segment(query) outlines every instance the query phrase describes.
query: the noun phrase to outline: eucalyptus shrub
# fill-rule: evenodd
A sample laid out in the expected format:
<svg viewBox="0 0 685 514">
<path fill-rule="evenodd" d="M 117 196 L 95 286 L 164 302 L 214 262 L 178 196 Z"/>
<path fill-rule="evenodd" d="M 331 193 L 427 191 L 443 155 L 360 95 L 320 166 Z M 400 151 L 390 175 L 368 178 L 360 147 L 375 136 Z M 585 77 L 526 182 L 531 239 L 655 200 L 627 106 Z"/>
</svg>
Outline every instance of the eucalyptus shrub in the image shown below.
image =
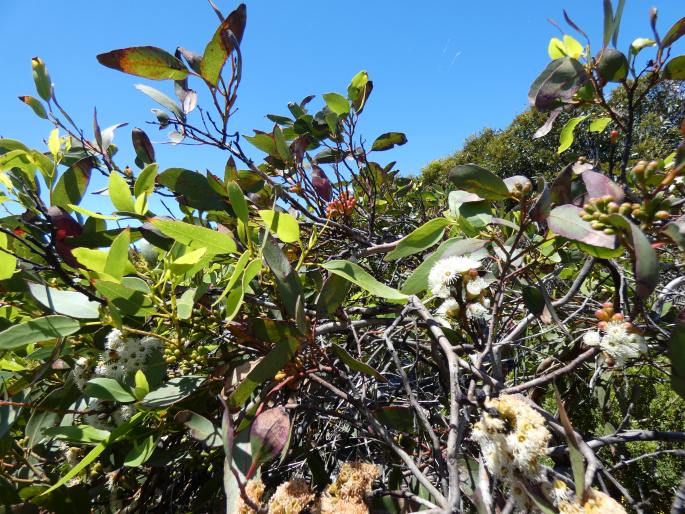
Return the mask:
<svg viewBox="0 0 685 514">
<path fill-rule="evenodd" d="M 685 79 L 685 56 L 672 56 L 672 45 L 685 34 L 685 17 L 660 36 L 656 10 L 649 12 L 653 39 L 637 38 L 625 54 L 615 47 L 624 2 L 604 2 L 604 33 L 597 49 L 565 12 L 566 22 L 584 43 L 568 34 L 549 41 L 550 62 L 530 88 L 530 103 L 550 117 L 536 135 L 543 138 L 563 110 L 572 115 L 560 132 L 559 153 L 569 146 L 581 122 L 613 144 L 608 163 L 582 158 L 567 164 L 550 183 L 520 175 L 503 178 L 473 163 L 451 169 L 449 196 L 418 179 L 404 178 L 381 154 L 408 141 L 402 132 L 386 132 L 367 144 L 356 128 L 374 86 L 364 70 L 353 77 L 346 91 L 290 103 L 287 115 L 267 115 L 273 126 L 244 136 L 231 130 L 242 73 L 246 7 L 242 4 L 221 21 L 201 55 L 179 47 L 173 55 L 152 45 L 114 50 L 96 57 L 104 66 L 147 79 L 172 82 L 176 99 L 148 85 L 135 86 L 156 103 L 153 122 L 172 142 L 210 145 L 227 156 L 225 168 L 204 173 L 176 167 L 161 170 L 148 134 L 139 128 L 130 131 L 136 162 L 121 164 L 113 138 L 120 125 L 83 131 L 58 101 L 44 62 L 34 57 L 32 67 L 38 97 L 19 98 L 52 126 L 45 151 L 0 138 L 0 179 L 4 216 L 0 221 L 0 344 L 2 369 L 0 495 L 8 512 L 556 512 L 681 512 L 684 507 L 682 406 L 685 393 L 685 322 L 682 316 L 685 142 L 666 155 L 634 155 L 636 109 L 653 88 Z M 109 204 L 98 213 L 80 205 L 95 173 L 106 176 Z M 625 90 L 625 102 L 616 107 L 605 100 L 611 86 Z M 265 155 L 257 164 L 242 149 L 247 143 Z M 160 197 L 176 203 L 166 212 L 152 212 Z"/>
</svg>

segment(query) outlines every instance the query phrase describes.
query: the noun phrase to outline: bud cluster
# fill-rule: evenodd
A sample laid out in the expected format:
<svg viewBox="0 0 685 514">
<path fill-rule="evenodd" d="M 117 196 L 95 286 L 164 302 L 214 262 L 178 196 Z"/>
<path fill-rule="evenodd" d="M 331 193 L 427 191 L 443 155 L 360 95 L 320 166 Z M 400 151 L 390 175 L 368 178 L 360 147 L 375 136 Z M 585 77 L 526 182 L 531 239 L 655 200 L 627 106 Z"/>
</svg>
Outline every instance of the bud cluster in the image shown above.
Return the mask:
<svg viewBox="0 0 685 514">
<path fill-rule="evenodd" d="M 345 215 L 350 215 L 354 210 L 357 201 L 355 197 L 346 191 L 342 191 L 339 196 L 328 205 L 326 209 L 326 215 L 330 218 L 336 218 Z"/>
</svg>

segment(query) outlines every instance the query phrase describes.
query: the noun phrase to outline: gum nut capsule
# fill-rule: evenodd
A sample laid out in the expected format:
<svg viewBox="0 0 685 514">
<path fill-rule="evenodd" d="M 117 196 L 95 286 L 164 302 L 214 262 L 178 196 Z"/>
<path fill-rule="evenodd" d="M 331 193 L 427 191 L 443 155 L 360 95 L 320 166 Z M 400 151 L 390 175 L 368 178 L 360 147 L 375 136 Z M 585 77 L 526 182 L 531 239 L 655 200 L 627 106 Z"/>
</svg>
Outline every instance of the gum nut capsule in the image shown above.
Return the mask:
<svg viewBox="0 0 685 514">
<path fill-rule="evenodd" d="M 637 165 L 647 166 L 648 162 L 645 160 L 642 160 L 638 161 Z"/>
<path fill-rule="evenodd" d="M 649 171 L 655 171 L 659 169 L 659 164 L 658 162 L 653 160 L 647 164 L 646 169 Z"/>
<path fill-rule="evenodd" d="M 662 210 L 655 213 L 655 218 L 662 220 L 668 219 L 670 216 L 669 212 L 665 211 Z"/>
<path fill-rule="evenodd" d="M 591 228 L 595 230 L 603 230 L 604 226 L 603 224 L 597 221 L 591 223 Z"/>
<path fill-rule="evenodd" d="M 645 165 L 640 164 L 637 164 L 632 168 L 632 172 L 637 175 L 640 175 L 644 173 L 645 171 Z"/>
<path fill-rule="evenodd" d="M 641 209 L 637 209 L 633 210 L 632 213 L 631 213 L 633 217 L 638 218 L 642 215 L 642 213 Z"/>
<path fill-rule="evenodd" d="M 585 221 L 591 221 L 593 218 L 593 216 L 589 214 L 585 213 L 584 213 L 579 217 Z"/>
<path fill-rule="evenodd" d="M 613 235 L 616 233 L 614 229 L 612 228 L 606 228 L 603 230 L 604 234 L 609 235 Z"/>
<path fill-rule="evenodd" d="M 626 331 L 630 332 L 634 328 L 632 323 L 627 321 L 624 324 L 623 322 L 623 327 L 624 327 Z"/>
<path fill-rule="evenodd" d="M 625 318 L 624 314 L 620 313 L 616 313 L 611 317 L 612 321 L 623 321 Z"/>
<path fill-rule="evenodd" d="M 598 324 L 598 328 L 603 331 L 605 330 L 607 326 L 607 322 L 605 321 L 600 321 Z"/>
<path fill-rule="evenodd" d="M 610 213 L 617 213 L 620 207 L 618 203 L 611 201 L 607 206 L 607 208 Z"/>
<path fill-rule="evenodd" d="M 604 353 L 605 360 L 606 364 L 610 367 L 612 367 L 615 365 L 615 361 L 613 357 L 606 353 Z"/>
<path fill-rule="evenodd" d="M 606 310 L 610 310 L 609 309 L 613 310 L 613 302 L 609 301 L 602 303 L 602 307 Z"/>
<path fill-rule="evenodd" d="M 614 197 L 611 195 L 606 195 L 602 197 L 602 200 L 607 203 L 610 202 L 614 201 Z"/>
</svg>

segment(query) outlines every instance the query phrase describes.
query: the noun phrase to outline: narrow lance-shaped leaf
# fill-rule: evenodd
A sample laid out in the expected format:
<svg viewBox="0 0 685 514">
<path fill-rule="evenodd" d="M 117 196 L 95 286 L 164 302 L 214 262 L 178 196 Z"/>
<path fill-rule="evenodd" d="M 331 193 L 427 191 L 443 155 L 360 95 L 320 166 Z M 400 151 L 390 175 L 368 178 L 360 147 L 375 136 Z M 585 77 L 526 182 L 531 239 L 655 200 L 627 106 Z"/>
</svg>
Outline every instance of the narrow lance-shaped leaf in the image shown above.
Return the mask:
<svg viewBox="0 0 685 514">
<path fill-rule="evenodd" d="M 30 320 L 16 324 L 1 332 L 0 333 L 0 350 L 8 350 L 23 347 L 29 344 L 36 343 L 67 336 L 77 332 L 80 328 L 79 322 L 71 318 L 58 315 L 54 315 Z"/>
<path fill-rule="evenodd" d="M 560 143 L 557 152 L 559 154 L 570 148 L 574 140 L 574 131 L 577 125 L 586 119 L 588 115 L 576 117 L 570 119 L 564 126 L 561 131 L 560 136 Z"/>
<path fill-rule="evenodd" d="M 188 70 L 183 62 L 167 52 L 159 48 L 151 46 L 141 46 L 114 50 L 109 52 L 97 55 L 97 60 L 103 65 L 107 67 L 133 75 L 155 80 L 162 80 L 166 79 L 183 80 L 188 74 Z"/>
<path fill-rule="evenodd" d="M 408 296 L 380 282 L 358 265 L 349 261 L 341 260 L 331 260 L 321 266 L 334 274 L 338 275 L 355 284 L 373 295 L 396 302 L 404 303 Z"/>
<path fill-rule="evenodd" d="M 437 218 L 427 222 L 413 231 L 399 242 L 395 248 L 385 256 L 385 261 L 396 260 L 419 252 L 436 244 L 443 236 L 445 228 L 450 222 L 444 218 Z"/>
<path fill-rule="evenodd" d="M 246 23 L 246 8 L 245 4 L 240 4 L 219 26 L 205 49 L 200 66 L 201 75 L 205 78 L 210 85 L 216 86 L 220 75 L 227 58 L 234 49 L 232 38 L 228 37 L 230 32 L 238 43 L 241 43 Z"/>
</svg>

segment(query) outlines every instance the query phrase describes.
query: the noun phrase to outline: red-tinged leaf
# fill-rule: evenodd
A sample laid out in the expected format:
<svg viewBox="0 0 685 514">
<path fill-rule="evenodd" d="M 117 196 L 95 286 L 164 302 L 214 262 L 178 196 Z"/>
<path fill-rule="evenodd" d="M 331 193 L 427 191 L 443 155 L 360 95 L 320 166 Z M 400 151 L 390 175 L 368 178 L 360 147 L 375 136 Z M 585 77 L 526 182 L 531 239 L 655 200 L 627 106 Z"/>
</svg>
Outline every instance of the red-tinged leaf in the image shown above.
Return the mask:
<svg viewBox="0 0 685 514">
<path fill-rule="evenodd" d="M 551 231 L 558 235 L 587 244 L 611 249 L 615 248 L 616 242 L 615 236 L 604 234 L 602 231 L 594 230 L 589 223 L 580 218 L 579 214 L 581 210 L 579 207 L 568 204 L 554 208 L 550 213 L 548 220 L 548 225 Z"/>
<path fill-rule="evenodd" d="M 670 46 L 685 34 L 685 16 L 676 22 L 669 30 L 666 35 L 662 38 L 661 45 L 662 48 L 666 48 Z"/>
<path fill-rule="evenodd" d="M 234 49 L 232 38 L 227 34 L 231 32 L 239 44 L 242 40 L 246 23 L 246 8 L 245 4 L 240 4 L 220 25 L 205 49 L 200 66 L 201 74 L 207 81 L 211 85 L 216 86 L 223 67 L 228 57 Z"/>
<path fill-rule="evenodd" d="M 47 119 L 47 113 L 44 107 L 41 102 L 37 99 L 31 96 L 18 96 L 19 100 L 29 106 L 34 112 L 38 116 L 43 119 Z"/>
<path fill-rule="evenodd" d="M 98 61 L 105 66 L 122 72 L 155 80 L 162 80 L 166 79 L 181 80 L 188 76 L 189 72 L 183 62 L 167 52 L 156 47 L 148 46 L 142 46 L 114 50 L 97 56 Z"/>
<path fill-rule="evenodd" d="M 154 149 L 150 140 L 146 133 L 142 129 L 134 128 L 131 135 L 134 148 L 137 157 L 136 162 L 141 168 L 148 164 L 155 162 L 155 154 Z"/>
<path fill-rule="evenodd" d="M 252 425 L 250 432 L 250 438 L 253 460 L 253 466 L 257 466 L 269 461 L 276 457 L 283 449 L 287 443 L 290 426 L 290 421 L 289 416 L 283 407 L 276 407 L 262 412 L 255 420 Z"/>
<path fill-rule="evenodd" d="M 624 193 L 621 187 L 606 176 L 601 173 L 592 171 L 584 171 L 581 176 L 586 187 L 589 199 L 593 198 L 597 198 L 608 195 L 612 196 L 615 202 L 620 203 L 624 200 Z"/>
</svg>

